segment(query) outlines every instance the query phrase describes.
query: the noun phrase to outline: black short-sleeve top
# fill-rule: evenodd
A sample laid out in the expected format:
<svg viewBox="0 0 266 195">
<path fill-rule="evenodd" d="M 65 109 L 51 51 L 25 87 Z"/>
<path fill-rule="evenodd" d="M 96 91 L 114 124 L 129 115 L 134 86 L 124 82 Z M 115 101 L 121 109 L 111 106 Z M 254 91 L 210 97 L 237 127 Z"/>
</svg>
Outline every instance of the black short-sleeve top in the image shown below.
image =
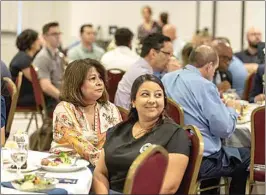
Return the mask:
<svg viewBox="0 0 266 195">
<path fill-rule="evenodd" d="M 189 156 L 190 147 L 190 143 L 187 135 L 185 131 L 171 119 L 165 118 L 162 123 L 154 127 L 150 132 L 139 138 L 135 139 L 132 134 L 132 129 L 134 124 L 128 122 L 119 124 L 110 129 L 107 133 L 107 138 L 104 146 L 105 156 L 105 162 L 108 170 L 110 189 L 120 192 L 122 192 L 124 187 L 125 180 L 129 169 L 131 165 L 138 155 L 144 151 L 146 147 L 152 144 L 160 145 L 166 149 L 170 153 L 174 153 L 183 154 Z"/>
</svg>

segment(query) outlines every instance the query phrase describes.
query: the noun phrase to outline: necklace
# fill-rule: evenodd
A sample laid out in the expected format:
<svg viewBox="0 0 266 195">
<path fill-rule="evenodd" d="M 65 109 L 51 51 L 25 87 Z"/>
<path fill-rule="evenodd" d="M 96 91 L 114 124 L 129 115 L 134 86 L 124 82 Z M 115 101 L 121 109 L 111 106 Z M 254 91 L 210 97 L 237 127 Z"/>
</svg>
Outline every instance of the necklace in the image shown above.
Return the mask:
<svg viewBox="0 0 266 195">
<path fill-rule="evenodd" d="M 139 122 L 136 123 L 139 125 L 140 129 L 140 131 L 135 134 L 134 137 L 137 138 L 141 135 L 144 134 L 145 134 L 150 131 L 153 127 L 155 125 L 153 125 L 149 128 L 145 129 L 141 128 L 140 124 L 139 123 Z"/>
</svg>

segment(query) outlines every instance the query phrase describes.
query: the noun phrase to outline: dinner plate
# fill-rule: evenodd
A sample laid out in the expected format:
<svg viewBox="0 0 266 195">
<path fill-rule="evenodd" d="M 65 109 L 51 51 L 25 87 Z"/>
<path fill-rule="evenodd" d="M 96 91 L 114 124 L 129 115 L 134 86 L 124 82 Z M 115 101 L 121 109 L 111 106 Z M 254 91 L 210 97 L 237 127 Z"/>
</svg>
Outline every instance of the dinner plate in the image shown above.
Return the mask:
<svg viewBox="0 0 266 195">
<path fill-rule="evenodd" d="M 71 165 L 73 164 L 68 165 L 66 164 L 55 166 L 48 166 L 40 165 L 40 167 L 44 170 L 51 172 L 72 172 L 80 170 L 88 166 L 89 165 L 89 161 L 88 163 L 87 161 L 82 159 L 78 159 L 76 163 L 76 165 Z"/>
<path fill-rule="evenodd" d="M 56 184 L 60 183 L 59 182 L 58 180 L 53 178 L 49 178 L 49 179 L 51 182 L 51 184 L 47 185 L 35 185 L 30 182 L 26 184 L 26 182 L 22 184 L 22 185 L 15 182 L 16 181 L 11 182 L 12 186 L 16 189 L 20 191 L 29 192 L 46 192 L 55 188 L 56 188 Z"/>
<path fill-rule="evenodd" d="M 39 169 L 39 167 L 34 165 L 30 165 L 28 164 L 26 169 L 21 169 L 22 174 L 23 173 L 26 173 L 34 171 L 38 169 Z M 12 169 L 10 164 L 6 166 L 5 165 L 4 169 L 10 172 L 15 172 L 18 170 L 16 169 Z"/>
</svg>

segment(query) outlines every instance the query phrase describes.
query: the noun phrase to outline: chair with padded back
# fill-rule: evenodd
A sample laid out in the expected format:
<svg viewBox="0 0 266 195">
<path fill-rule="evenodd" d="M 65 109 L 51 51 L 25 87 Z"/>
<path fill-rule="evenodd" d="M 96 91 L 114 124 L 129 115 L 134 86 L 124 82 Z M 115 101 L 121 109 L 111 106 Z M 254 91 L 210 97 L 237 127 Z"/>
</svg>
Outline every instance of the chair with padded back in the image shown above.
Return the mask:
<svg viewBox="0 0 266 195">
<path fill-rule="evenodd" d="M 188 125 L 189 126 L 185 126 L 182 128 L 186 131 L 189 138 L 191 142 L 190 153 L 189 162 L 185 173 L 177 193 L 175 194 L 196 194 L 197 189 L 198 175 L 200 168 L 203 156 L 204 146 L 204 144 L 202 136 L 199 130 L 196 126 Z"/>
<path fill-rule="evenodd" d="M 17 88 L 14 82 L 9 78 L 8 77 L 4 77 L 3 79 L 6 83 L 7 89 L 11 97 L 11 104 L 8 116 L 6 125 L 5 130 L 8 133 L 10 133 L 12 125 L 15 112 L 17 104 L 18 98 L 18 93 Z"/>
<path fill-rule="evenodd" d="M 113 103 L 114 103 L 115 93 L 116 93 L 119 81 L 120 81 L 125 73 L 126 72 L 120 69 L 114 68 L 115 69 L 111 69 L 107 70 L 108 80 L 107 85 L 107 89 L 109 96 L 109 101 Z"/>
<path fill-rule="evenodd" d="M 184 125 L 184 112 L 181 106 L 173 101 L 172 99 L 168 98 L 167 99 L 167 106 L 166 111 L 169 117 L 170 117 L 178 124 L 182 126 Z"/>
<path fill-rule="evenodd" d="M 252 186 L 257 185 L 265 185 L 265 111 L 265 107 L 264 106 L 256 108 L 252 113 L 251 118 L 251 150 L 250 169 L 249 167 L 250 173 L 247 181 L 246 188 L 246 194 L 251 194 L 251 192 Z M 260 182 L 264 182 L 264 183 L 256 183 L 256 181 Z"/>
<path fill-rule="evenodd" d="M 38 128 L 38 124 L 37 115 L 38 111 L 36 106 L 18 106 L 17 105 L 15 113 L 16 112 L 22 113 L 20 112 L 22 112 L 26 114 L 29 113 L 31 113 L 31 117 L 28 124 L 26 131 L 27 133 L 28 131 L 30 126 L 33 119 L 34 117 L 35 121 L 37 130 Z M 16 80 L 16 84 L 18 92 L 18 96 L 20 96 L 20 91 L 23 79 L 23 73 L 21 72 L 20 71 Z"/>
<path fill-rule="evenodd" d="M 248 101 L 249 99 L 249 95 L 251 91 L 253 82 L 255 75 L 255 73 L 251 73 L 247 78 L 245 84 L 245 86 L 242 99 Z"/>
<path fill-rule="evenodd" d="M 116 106 L 118 109 L 121 115 L 123 121 L 126 121 L 128 118 L 129 111 L 122 107 L 118 106 Z"/>
<path fill-rule="evenodd" d="M 149 147 L 135 159 L 130 168 L 127 175 L 126 181 L 124 187 L 123 194 L 159 194 L 163 183 L 168 164 L 168 153 L 163 147 L 156 145 L 152 145 Z"/>
</svg>

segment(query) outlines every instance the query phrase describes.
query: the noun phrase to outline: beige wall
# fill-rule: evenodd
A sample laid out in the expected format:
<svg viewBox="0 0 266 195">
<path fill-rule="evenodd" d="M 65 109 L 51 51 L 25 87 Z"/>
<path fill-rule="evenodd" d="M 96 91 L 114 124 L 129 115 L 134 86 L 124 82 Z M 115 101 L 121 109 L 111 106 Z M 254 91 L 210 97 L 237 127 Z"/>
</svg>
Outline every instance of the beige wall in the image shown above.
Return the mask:
<svg viewBox="0 0 266 195">
<path fill-rule="evenodd" d="M 102 28 L 102 36 L 105 40 L 109 38 L 108 31 L 108 25 L 114 25 L 128 27 L 136 34 L 137 27 L 142 21 L 140 10 L 144 5 L 150 5 L 153 9 L 153 18 L 157 20 L 160 12 L 167 11 L 170 16 L 170 22 L 177 26 L 179 36 L 184 40 L 189 41 L 196 29 L 196 1 L 190 1 L 123 1 L 47 1 L 22 1 L 22 28 L 32 28 L 40 32 L 44 23 L 55 20 L 59 22 L 63 33 L 62 39 L 64 47 L 79 39 L 79 29 L 81 24 L 86 23 L 93 23 L 96 27 L 100 25 Z M 240 38 L 241 34 L 241 2 L 225 2 L 219 1 L 217 4 L 217 27 L 216 31 L 218 36 L 226 36 L 231 40 L 234 51 L 239 50 L 241 42 Z M 250 1 L 246 3 L 246 12 L 245 31 L 249 26 L 254 25 L 262 29 L 264 35 L 265 25 L 265 2 Z M 6 1 L 1 3 L 1 30 L 11 30 L 16 31 L 17 25 L 17 1 Z M 14 45 L 15 37 L 3 35 L 1 38 L 1 57 L 6 63 L 10 62 L 12 56 L 16 53 L 16 49 Z M 200 12 L 200 28 L 208 27 L 212 33 L 212 1 L 202 1 Z"/>
</svg>

